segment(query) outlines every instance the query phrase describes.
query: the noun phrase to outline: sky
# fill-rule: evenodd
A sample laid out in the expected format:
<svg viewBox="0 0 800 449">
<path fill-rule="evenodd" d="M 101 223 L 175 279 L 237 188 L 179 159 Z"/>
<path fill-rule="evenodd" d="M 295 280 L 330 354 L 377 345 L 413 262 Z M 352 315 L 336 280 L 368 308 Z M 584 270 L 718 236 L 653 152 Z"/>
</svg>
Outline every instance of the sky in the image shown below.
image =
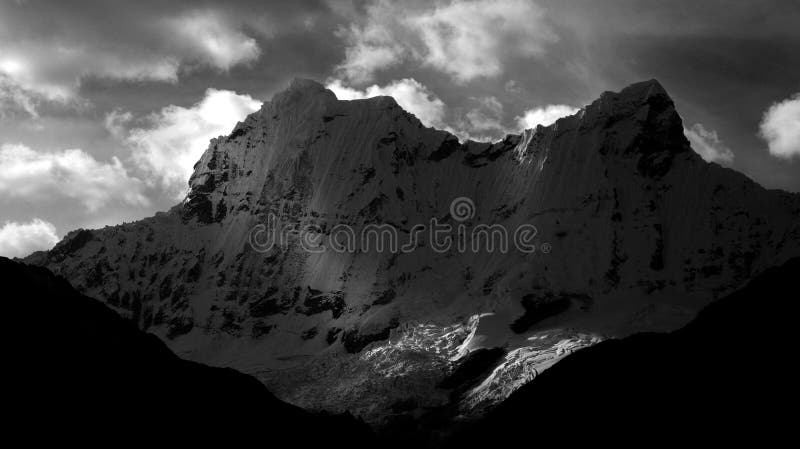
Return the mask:
<svg viewBox="0 0 800 449">
<path fill-rule="evenodd" d="M 617 91 L 634 82 L 657 78 L 675 101 L 692 147 L 706 159 L 744 173 L 765 187 L 800 192 L 800 2 L 792 0 L 709 1 L 596 0 L 282 1 L 88 1 L 0 0 L 0 256 L 21 256 L 53 245 L 71 230 L 129 222 L 168 209 L 182 200 L 191 170 L 213 137 L 229 133 L 233 126 L 297 77 L 312 78 L 330 87 L 342 100 L 389 94 L 427 125 L 452 131 L 462 139 L 491 140 L 573 113 L 608 90 Z"/>
</svg>

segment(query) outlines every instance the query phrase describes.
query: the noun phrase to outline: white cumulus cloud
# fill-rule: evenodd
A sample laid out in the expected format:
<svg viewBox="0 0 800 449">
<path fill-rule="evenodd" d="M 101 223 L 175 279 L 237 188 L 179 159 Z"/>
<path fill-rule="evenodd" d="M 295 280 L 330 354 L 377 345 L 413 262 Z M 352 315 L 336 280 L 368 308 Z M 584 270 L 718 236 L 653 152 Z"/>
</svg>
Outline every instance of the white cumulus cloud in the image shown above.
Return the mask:
<svg viewBox="0 0 800 449">
<path fill-rule="evenodd" d="M 80 149 L 70 149 L 58 151 L 37 151 L 21 144 L 3 144 L 0 148 L 0 193 L 8 198 L 17 198 L 25 200 L 42 200 L 56 198 L 64 198 L 79 201 L 90 211 L 95 211 L 110 202 L 120 202 L 131 205 L 148 205 L 150 201 L 143 195 L 144 183 L 137 178 L 131 176 L 116 157 L 109 162 L 102 162 Z"/>
<path fill-rule="evenodd" d="M 535 128 L 537 125 L 548 126 L 552 124 L 560 118 L 572 115 L 578 112 L 579 108 L 561 104 L 549 105 L 543 107 L 526 110 L 523 115 L 517 118 L 517 123 L 520 128 L 525 129 Z"/>
<path fill-rule="evenodd" d="M 760 124 L 760 135 L 766 140 L 770 154 L 778 158 L 789 159 L 800 156 L 800 92 L 790 98 L 774 104 L 766 111 Z"/>
<path fill-rule="evenodd" d="M 407 61 L 412 61 L 448 74 L 458 82 L 466 82 L 476 78 L 496 76 L 502 73 L 504 61 L 507 57 L 534 57 L 544 55 L 547 45 L 559 39 L 545 21 L 543 10 L 531 0 L 456 0 L 445 3 L 439 2 L 421 3 L 425 7 L 417 8 L 384 0 L 377 0 L 366 7 L 366 18 L 338 31 L 347 43 L 345 59 L 339 67 L 344 77 L 351 82 L 358 83 L 370 81 L 376 71 Z"/>
<path fill-rule="evenodd" d="M 210 140 L 221 135 L 229 134 L 235 125 L 249 114 L 258 110 L 262 104 L 248 95 L 240 95 L 235 92 L 226 90 L 208 89 L 203 98 L 197 103 L 189 107 L 170 105 L 145 118 L 147 125 L 128 130 L 124 140 L 130 147 L 134 163 L 146 174 L 151 183 L 159 185 L 178 198 L 184 194 L 194 165 L 207 148 Z M 122 134 L 124 124 L 132 118 L 130 114 L 116 111 L 106 118 L 106 124 L 110 131 L 116 135 Z"/>
<path fill-rule="evenodd" d="M 10 221 L 4 223 L 0 228 L 0 256 L 9 257 L 22 257 L 39 250 L 46 250 L 52 248 L 59 240 L 54 225 L 38 218 L 34 218 L 32 221 L 25 223 Z"/>
<path fill-rule="evenodd" d="M 412 78 L 392 81 L 384 86 L 373 85 L 361 90 L 346 86 L 341 80 L 331 80 L 326 87 L 332 91 L 341 100 L 350 100 L 368 98 L 378 96 L 392 96 L 402 108 L 416 116 L 425 126 L 443 127 L 443 121 L 446 110 L 445 104 L 425 86 Z"/>
<path fill-rule="evenodd" d="M 706 161 L 729 165 L 734 161 L 734 153 L 720 140 L 716 131 L 707 129 L 702 124 L 698 123 L 688 129 L 684 129 L 684 133 L 690 142 L 693 149 Z"/>
</svg>

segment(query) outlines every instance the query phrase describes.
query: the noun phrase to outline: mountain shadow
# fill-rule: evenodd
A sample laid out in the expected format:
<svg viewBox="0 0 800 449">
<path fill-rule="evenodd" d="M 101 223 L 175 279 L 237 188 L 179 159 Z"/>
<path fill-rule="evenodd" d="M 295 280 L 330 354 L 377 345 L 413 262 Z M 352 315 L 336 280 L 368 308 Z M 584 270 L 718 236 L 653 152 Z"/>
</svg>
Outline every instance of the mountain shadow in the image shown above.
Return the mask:
<svg viewBox="0 0 800 449">
<path fill-rule="evenodd" d="M 513 394 L 480 422 L 472 425 L 451 442 L 451 447 L 467 444 L 473 447 L 526 441 L 526 445 L 548 443 L 636 444 L 646 446 L 665 443 L 734 442 L 741 444 L 756 440 L 761 446 L 770 441 L 787 441 L 795 427 L 794 412 L 798 399 L 794 341 L 798 311 L 796 280 L 800 270 L 800 258 L 794 258 L 782 266 L 770 269 L 755 278 L 744 288 L 708 306 L 689 324 L 680 330 L 664 334 L 647 333 L 601 343 L 570 355 Z"/>
<path fill-rule="evenodd" d="M 214 368 L 178 358 L 154 335 L 143 332 L 103 304 L 74 290 L 67 281 L 44 269 L 0 258 L 0 273 L 10 354 L 6 354 L 6 371 L 11 374 L 4 396 L 4 408 L 11 418 L 12 430 L 26 434 L 30 439 L 57 438 L 61 441 L 119 442 L 133 438 L 156 442 L 167 436 L 185 441 L 224 439 L 227 443 L 256 440 L 263 446 L 290 441 L 294 447 L 364 447 L 373 445 L 371 430 L 350 415 L 315 414 L 278 400 L 257 379 L 228 368 Z"/>
</svg>

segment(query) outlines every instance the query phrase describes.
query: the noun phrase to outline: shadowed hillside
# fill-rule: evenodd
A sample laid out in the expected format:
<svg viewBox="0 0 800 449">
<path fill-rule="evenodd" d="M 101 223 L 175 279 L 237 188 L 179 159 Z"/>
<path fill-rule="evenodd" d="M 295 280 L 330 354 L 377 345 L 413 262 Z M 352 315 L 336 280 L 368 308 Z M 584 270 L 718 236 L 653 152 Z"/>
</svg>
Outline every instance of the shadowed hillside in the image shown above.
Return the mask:
<svg viewBox="0 0 800 449">
<path fill-rule="evenodd" d="M 256 379 L 229 368 L 214 368 L 177 358 L 157 337 L 141 331 L 101 303 L 78 293 L 63 279 L 42 268 L 29 266 L 0 257 L 0 280 L 3 286 L 7 320 L 5 326 L 15 338 L 11 342 L 12 353 L 7 366 L 13 372 L 11 386 L 18 397 L 4 395 L 5 409 L 13 415 L 16 430 L 31 428 L 33 436 L 74 436 L 81 441 L 125 438 L 134 436 L 147 439 L 168 436 L 191 440 L 198 438 L 224 438 L 228 441 L 265 438 L 273 442 L 290 438 L 299 448 L 312 444 L 366 446 L 372 435 L 365 425 L 346 415 L 317 415 L 279 401 Z"/>
<path fill-rule="evenodd" d="M 746 287 L 707 307 L 686 327 L 668 334 L 640 334 L 619 340 L 609 340 L 570 355 L 513 394 L 482 421 L 460 436 L 455 444 L 496 444 L 521 438 L 533 442 L 651 443 L 657 441 L 742 441 L 751 438 L 767 441 L 787 436 L 794 427 L 793 410 L 797 403 L 796 368 L 794 363 L 797 311 L 796 277 L 800 271 L 800 259 L 794 258 L 781 267 L 771 269 L 754 279 Z"/>
</svg>

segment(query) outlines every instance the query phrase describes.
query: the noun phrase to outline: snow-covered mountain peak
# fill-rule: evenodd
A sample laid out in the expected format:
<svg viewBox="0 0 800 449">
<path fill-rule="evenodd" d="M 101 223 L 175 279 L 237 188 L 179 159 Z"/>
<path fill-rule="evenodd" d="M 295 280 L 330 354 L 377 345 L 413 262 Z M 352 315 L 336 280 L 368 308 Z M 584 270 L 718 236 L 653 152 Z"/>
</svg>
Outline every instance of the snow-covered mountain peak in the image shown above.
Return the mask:
<svg viewBox="0 0 800 449">
<path fill-rule="evenodd" d="M 398 402 L 422 409 L 449 401 L 450 392 L 436 387 L 466 352 L 492 346 L 502 359 L 479 389 L 466 393 L 465 408 L 479 408 L 496 401 L 572 349 L 591 344 L 605 336 L 679 327 L 711 300 L 744 284 L 755 274 L 800 253 L 800 196 L 764 189 L 740 174 L 703 161 L 690 147 L 674 104 L 657 80 L 635 84 L 617 93 L 606 93 L 574 115 L 496 142 L 460 142 L 450 133 L 426 127 L 387 97 L 342 102 L 317 82 L 297 80 L 236 126 L 230 135 L 213 140 L 196 165 L 186 201 L 168 213 L 129 224 L 71 234 L 51 252 L 29 258 L 65 276 L 81 291 L 103 300 L 142 327 L 165 338 L 176 352 L 191 358 L 256 374 L 280 397 L 305 406 L 352 411 L 375 423 L 388 418 Z M 359 247 L 348 251 L 308 251 L 293 237 L 265 250 L 252 244 L 253 231 L 274 220 L 293 229 L 315 229 L 326 243 L 338 225 L 360 232 L 369 225 L 389 226 L 404 244 L 416 225 L 427 225 L 433 218 L 451 224 L 498 226 L 512 233 L 521 226 L 534 226 L 536 251 L 436 249 L 425 238 L 408 253 Z M 453 215 L 455 199 L 472 205 L 467 221 Z"/>
</svg>

